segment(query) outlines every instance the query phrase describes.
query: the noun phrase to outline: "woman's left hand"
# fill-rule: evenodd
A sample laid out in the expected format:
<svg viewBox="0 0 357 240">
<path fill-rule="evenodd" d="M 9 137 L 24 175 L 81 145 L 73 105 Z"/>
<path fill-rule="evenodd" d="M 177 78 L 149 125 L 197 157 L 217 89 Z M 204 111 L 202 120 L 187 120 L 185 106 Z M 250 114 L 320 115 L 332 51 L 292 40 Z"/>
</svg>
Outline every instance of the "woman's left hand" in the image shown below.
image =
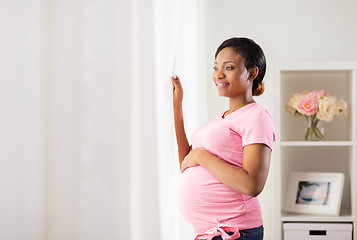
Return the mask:
<svg viewBox="0 0 357 240">
<path fill-rule="evenodd" d="M 185 157 L 181 164 L 181 173 L 185 171 L 187 168 L 192 167 L 199 165 L 200 165 L 200 161 L 202 161 L 207 155 L 207 154 L 211 155 L 210 154 L 205 148 L 196 148 L 192 150 L 191 150 L 189 154 Z"/>
</svg>

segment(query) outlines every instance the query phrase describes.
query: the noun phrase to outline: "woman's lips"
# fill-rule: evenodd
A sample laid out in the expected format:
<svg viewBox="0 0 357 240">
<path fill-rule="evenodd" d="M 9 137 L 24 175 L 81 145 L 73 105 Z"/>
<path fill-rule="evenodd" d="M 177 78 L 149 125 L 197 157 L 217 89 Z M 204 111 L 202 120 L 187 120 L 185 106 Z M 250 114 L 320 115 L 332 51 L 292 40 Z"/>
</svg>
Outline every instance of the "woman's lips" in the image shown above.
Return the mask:
<svg viewBox="0 0 357 240">
<path fill-rule="evenodd" d="M 218 88 L 223 88 L 228 86 L 229 84 L 229 83 L 221 81 L 220 81 L 216 82 L 217 89 Z"/>
</svg>

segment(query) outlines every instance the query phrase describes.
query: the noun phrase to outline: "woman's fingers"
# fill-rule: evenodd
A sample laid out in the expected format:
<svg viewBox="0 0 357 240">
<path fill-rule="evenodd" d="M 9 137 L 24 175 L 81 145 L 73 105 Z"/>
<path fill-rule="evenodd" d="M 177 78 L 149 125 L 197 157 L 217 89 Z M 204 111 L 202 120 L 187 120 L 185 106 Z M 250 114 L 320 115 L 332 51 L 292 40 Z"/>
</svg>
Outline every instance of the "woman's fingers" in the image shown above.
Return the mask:
<svg viewBox="0 0 357 240">
<path fill-rule="evenodd" d="M 183 160 L 181 164 L 181 170 L 180 168 L 181 173 L 184 172 L 187 167 L 186 164 L 185 160 Z"/>
<path fill-rule="evenodd" d="M 182 102 L 183 96 L 183 91 L 179 77 L 175 76 L 172 76 L 171 79 L 173 85 L 173 89 L 174 103 L 177 103 Z"/>
<path fill-rule="evenodd" d="M 179 77 L 175 76 L 172 76 L 171 79 L 172 82 L 175 88 L 176 87 L 182 88 L 181 83 Z"/>
</svg>

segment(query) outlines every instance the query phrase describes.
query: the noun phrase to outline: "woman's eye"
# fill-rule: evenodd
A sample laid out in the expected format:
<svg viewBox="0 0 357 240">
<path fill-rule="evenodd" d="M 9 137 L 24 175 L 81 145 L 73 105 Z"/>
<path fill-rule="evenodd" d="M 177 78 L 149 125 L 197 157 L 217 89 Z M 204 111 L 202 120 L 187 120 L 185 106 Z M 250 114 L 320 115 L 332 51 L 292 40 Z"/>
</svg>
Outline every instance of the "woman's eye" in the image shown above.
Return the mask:
<svg viewBox="0 0 357 240">
<path fill-rule="evenodd" d="M 225 70 L 231 70 L 235 68 L 229 66 L 225 68 L 227 69 Z"/>
<path fill-rule="evenodd" d="M 217 67 L 213 67 L 213 70 L 216 71 L 219 69 Z"/>
</svg>

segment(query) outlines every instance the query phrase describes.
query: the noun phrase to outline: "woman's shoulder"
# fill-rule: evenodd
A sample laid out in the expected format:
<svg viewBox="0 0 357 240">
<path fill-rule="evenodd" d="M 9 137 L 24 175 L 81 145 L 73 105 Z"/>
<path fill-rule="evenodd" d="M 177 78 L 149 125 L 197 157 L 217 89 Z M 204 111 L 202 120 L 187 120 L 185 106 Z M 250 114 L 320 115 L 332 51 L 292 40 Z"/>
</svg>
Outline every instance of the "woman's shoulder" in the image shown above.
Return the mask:
<svg viewBox="0 0 357 240">
<path fill-rule="evenodd" d="M 263 106 L 257 103 L 252 103 L 254 104 L 251 104 L 240 113 L 233 117 L 230 122 L 230 126 L 237 131 L 241 131 L 238 129 L 244 129 L 255 128 L 258 126 L 265 126 L 265 127 L 269 126 L 273 127 L 274 125 L 272 116 L 270 114 L 267 109 Z"/>
<path fill-rule="evenodd" d="M 254 112 L 258 114 L 262 114 L 267 115 L 271 118 L 272 118 L 271 114 L 269 112 L 265 107 L 257 103 L 255 103 L 255 108 Z"/>
<path fill-rule="evenodd" d="M 263 116 L 267 116 L 271 118 L 272 118 L 268 110 L 263 106 L 258 103 L 255 102 L 248 105 L 243 109 L 242 110 L 244 111 L 241 111 L 240 117 L 245 117 L 243 118 L 251 117 L 256 118 L 254 117 Z"/>
<path fill-rule="evenodd" d="M 263 106 L 257 103 L 255 103 L 255 105 L 252 109 L 252 110 L 247 117 L 251 121 L 255 122 L 264 121 L 264 122 L 269 121 L 273 122 L 273 119 L 271 115 L 267 109 Z"/>
</svg>

